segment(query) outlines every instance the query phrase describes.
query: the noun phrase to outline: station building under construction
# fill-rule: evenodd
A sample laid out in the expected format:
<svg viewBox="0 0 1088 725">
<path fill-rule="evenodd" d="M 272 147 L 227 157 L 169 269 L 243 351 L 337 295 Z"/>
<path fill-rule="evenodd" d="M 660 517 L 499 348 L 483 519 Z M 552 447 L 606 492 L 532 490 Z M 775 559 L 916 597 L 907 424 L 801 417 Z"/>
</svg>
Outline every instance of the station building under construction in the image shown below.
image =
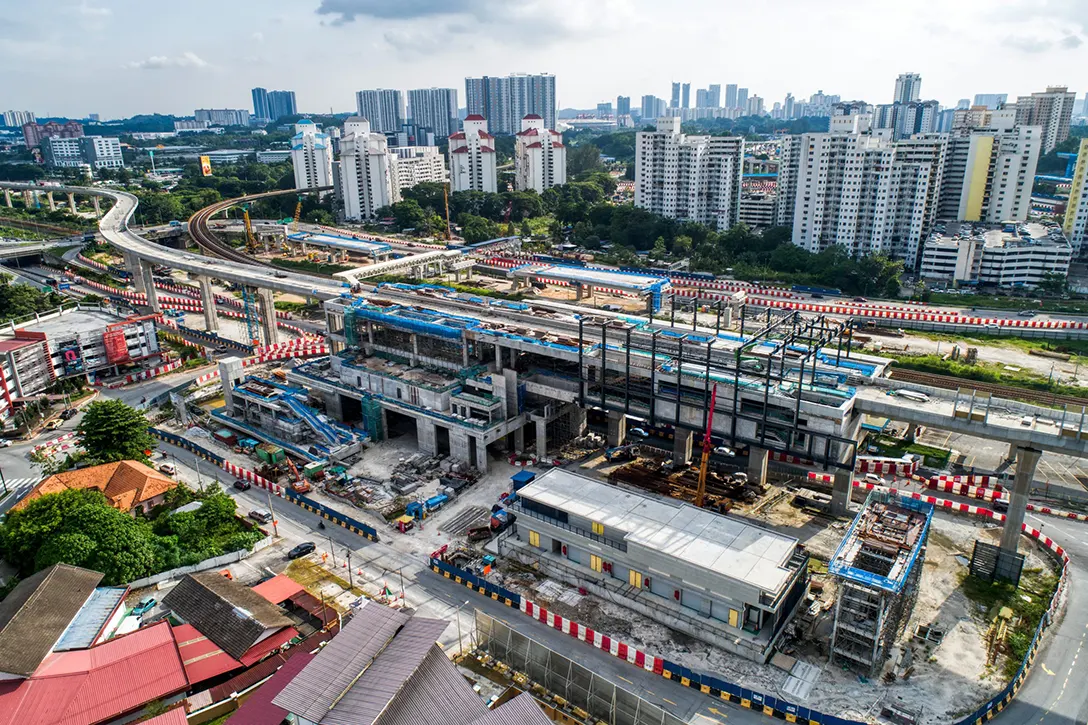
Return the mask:
<svg viewBox="0 0 1088 725">
<path fill-rule="evenodd" d="M 893 497 L 889 493 L 873 491 L 870 495 L 839 546 L 829 566 L 829 573 L 837 580 L 838 590 L 831 644 L 831 660 L 861 671 L 871 676 L 879 673 L 896 639 L 908 624 L 916 600 L 926 552 L 928 534 L 934 510 L 931 503 Z"/>
</svg>

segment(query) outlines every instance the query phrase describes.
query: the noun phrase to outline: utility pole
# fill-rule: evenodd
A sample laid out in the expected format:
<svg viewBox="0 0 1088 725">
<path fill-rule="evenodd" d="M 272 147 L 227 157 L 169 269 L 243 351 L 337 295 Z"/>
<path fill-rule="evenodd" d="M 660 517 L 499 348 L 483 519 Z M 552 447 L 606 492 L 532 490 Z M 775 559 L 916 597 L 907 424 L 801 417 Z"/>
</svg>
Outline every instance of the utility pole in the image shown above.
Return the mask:
<svg viewBox="0 0 1088 725">
<path fill-rule="evenodd" d="M 266 488 L 266 492 L 268 503 L 269 512 L 272 517 L 272 521 L 274 530 L 274 536 L 278 538 L 278 523 L 275 512 L 272 505 L 272 500 L 270 488 Z"/>
<path fill-rule="evenodd" d="M 5 496 L 9 493 L 8 488 L 6 484 L 6 480 L 3 473 L 2 468 L 0 468 L 0 484 L 2 484 Z"/>
<path fill-rule="evenodd" d="M 336 568 L 335 555 L 335 546 L 330 534 L 326 536 L 330 544 L 330 554 L 332 558 L 333 567 Z"/>
<path fill-rule="evenodd" d="M 347 548 L 346 552 L 348 573 L 349 573 L 349 588 L 354 589 L 352 568 L 351 559 L 351 550 Z"/>
</svg>

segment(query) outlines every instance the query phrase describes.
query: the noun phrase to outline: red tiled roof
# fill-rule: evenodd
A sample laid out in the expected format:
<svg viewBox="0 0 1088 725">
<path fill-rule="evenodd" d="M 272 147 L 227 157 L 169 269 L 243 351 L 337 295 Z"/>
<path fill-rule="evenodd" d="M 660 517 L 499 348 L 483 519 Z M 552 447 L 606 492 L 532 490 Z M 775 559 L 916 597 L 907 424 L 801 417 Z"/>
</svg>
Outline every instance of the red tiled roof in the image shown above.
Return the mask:
<svg viewBox="0 0 1088 725">
<path fill-rule="evenodd" d="M 481 121 L 486 120 L 483 115 L 477 114 L 470 114 L 466 116 L 466 121 Z"/>
<path fill-rule="evenodd" d="M 259 594 L 273 604 L 278 604 L 289 599 L 294 595 L 305 590 L 302 586 L 287 576 L 281 574 L 251 587 L 253 591 Z"/>
<path fill-rule="evenodd" d="M 128 460 L 109 463 L 57 474 L 45 479 L 12 508 L 17 510 L 26 506 L 28 502 L 47 494 L 58 493 L 68 489 L 94 489 L 103 493 L 112 507 L 127 512 L 137 505 L 154 498 L 177 486 L 176 482 L 142 463 Z"/>
<path fill-rule="evenodd" d="M 164 621 L 86 650 L 56 653 L 49 656 L 32 676 L 24 680 L 0 683 L 0 725 L 92 725 L 109 721 L 142 707 L 149 702 L 175 694 L 189 688 L 184 667 L 169 623 Z"/>
<path fill-rule="evenodd" d="M 466 138 L 464 131 L 459 131 L 449 136 L 450 140 L 462 140 Z"/>
<path fill-rule="evenodd" d="M 466 145 L 465 147 L 461 147 L 455 148 L 450 149 L 450 153 L 468 153 L 469 151 Z"/>
<path fill-rule="evenodd" d="M 244 667 L 243 663 L 233 658 L 190 624 L 174 626 L 173 631 L 189 682 L 193 685 L 206 681 L 225 673 Z"/>
<path fill-rule="evenodd" d="M 246 699 L 244 703 L 227 721 L 227 725 L 264 725 L 281 722 L 288 714 L 284 709 L 272 704 L 272 700 L 310 661 L 315 655 L 308 652 L 300 652 L 292 657 L 266 682 Z"/>
<path fill-rule="evenodd" d="M 542 148 L 543 146 L 542 142 L 537 141 L 537 142 L 532 143 L 527 145 L 526 149 L 527 148 L 533 149 L 534 148 Z"/>
<path fill-rule="evenodd" d="M 272 652 L 285 644 L 295 637 L 300 635 L 293 627 L 287 627 L 255 644 L 241 656 L 241 663 L 246 666 L 250 666 L 260 661 Z"/>
<path fill-rule="evenodd" d="M 541 116 L 537 114 L 528 114 L 523 117 L 523 120 L 542 120 Z"/>
<path fill-rule="evenodd" d="M 535 128 L 531 128 L 519 132 L 515 135 L 524 137 L 529 136 L 535 136 L 539 134 L 539 130 Z"/>
<path fill-rule="evenodd" d="M 495 149 L 490 147 L 485 146 L 481 146 L 480 148 L 480 152 L 485 153 L 495 153 Z"/>
<path fill-rule="evenodd" d="M 490 139 L 495 137 L 485 131 L 480 130 L 478 133 L 479 138 L 484 139 Z"/>
</svg>

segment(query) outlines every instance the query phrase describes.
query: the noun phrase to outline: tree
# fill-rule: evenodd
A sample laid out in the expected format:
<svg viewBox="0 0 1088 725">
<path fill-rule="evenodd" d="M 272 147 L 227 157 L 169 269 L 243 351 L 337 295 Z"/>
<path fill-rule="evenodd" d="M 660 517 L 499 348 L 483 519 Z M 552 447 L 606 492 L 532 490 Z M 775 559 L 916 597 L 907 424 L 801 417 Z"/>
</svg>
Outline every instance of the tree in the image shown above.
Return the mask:
<svg viewBox="0 0 1088 725">
<path fill-rule="evenodd" d="M 470 243 L 475 243 L 497 238 L 501 236 L 501 231 L 499 225 L 483 217 L 467 214 L 463 214 L 459 219 L 460 226 L 462 227 L 462 235 L 465 240 Z"/>
<path fill-rule="evenodd" d="M 398 228 L 402 230 L 411 229 L 424 233 L 428 232 L 427 225 L 428 217 L 419 203 L 414 200 L 409 199 L 396 203 L 393 207 L 393 215 Z"/>
<path fill-rule="evenodd" d="M 573 176 L 597 170 L 601 166 L 600 155 L 600 149 L 595 145 L 588 143 L 581 143 L 568 150 L 567 159 L 567 173 Z"/>
<path fill-rule="evenodd" d="M 658 237 L 655 242 L 654 245 L 649 254 L 650 258 L 656 260 L 662 260 L 668 256 L 668 252 L 665 245 L 665 241 L 663 237 Z"/>
<path fill-rule="evenodd" d="M 682 258 L 687 258 L 691 255 L 693 247 L 693 241 L 691 237 L 686 235 L 680 235 L 674 240 L 672 250 L 673 254 L 677 257 Z"/>
<path fill-rule="evenodd" d="M 520 234 L 523 238 L 527 238 L 532 236 L 532 228 L 527 220 L 522 223 L 521 227 Z"/>
<path fill-rule="evenodd" d="M 90 403 L 78 428 L 82 446 L 92 460 L 101 463 L 126 460 L 148 461 L 145 452 L 155 448 L 155 441 L 148 432 L 148 423 L 143 413 L 118 400 L 104 400 Z"/>
</svg>

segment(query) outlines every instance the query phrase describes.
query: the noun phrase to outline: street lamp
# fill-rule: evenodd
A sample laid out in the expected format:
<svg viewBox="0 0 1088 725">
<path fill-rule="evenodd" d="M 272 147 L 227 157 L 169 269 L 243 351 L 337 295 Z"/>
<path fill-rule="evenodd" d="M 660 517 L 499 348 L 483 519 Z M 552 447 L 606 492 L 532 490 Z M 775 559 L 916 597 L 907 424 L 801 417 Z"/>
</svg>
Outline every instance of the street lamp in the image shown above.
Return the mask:
<svg viewBox="0 0 1088 725">
<path fill-rule="evenodd" d="M 460 612 L 461 608 L 470 603 L 469 600 L 465 600 L 462 604 L 457 607 L 455 611 L 455 616 L 458 628 L 458 633 L 459 655 L 463 657 L 463 640 L 461 627 Z"/>
</svg>

